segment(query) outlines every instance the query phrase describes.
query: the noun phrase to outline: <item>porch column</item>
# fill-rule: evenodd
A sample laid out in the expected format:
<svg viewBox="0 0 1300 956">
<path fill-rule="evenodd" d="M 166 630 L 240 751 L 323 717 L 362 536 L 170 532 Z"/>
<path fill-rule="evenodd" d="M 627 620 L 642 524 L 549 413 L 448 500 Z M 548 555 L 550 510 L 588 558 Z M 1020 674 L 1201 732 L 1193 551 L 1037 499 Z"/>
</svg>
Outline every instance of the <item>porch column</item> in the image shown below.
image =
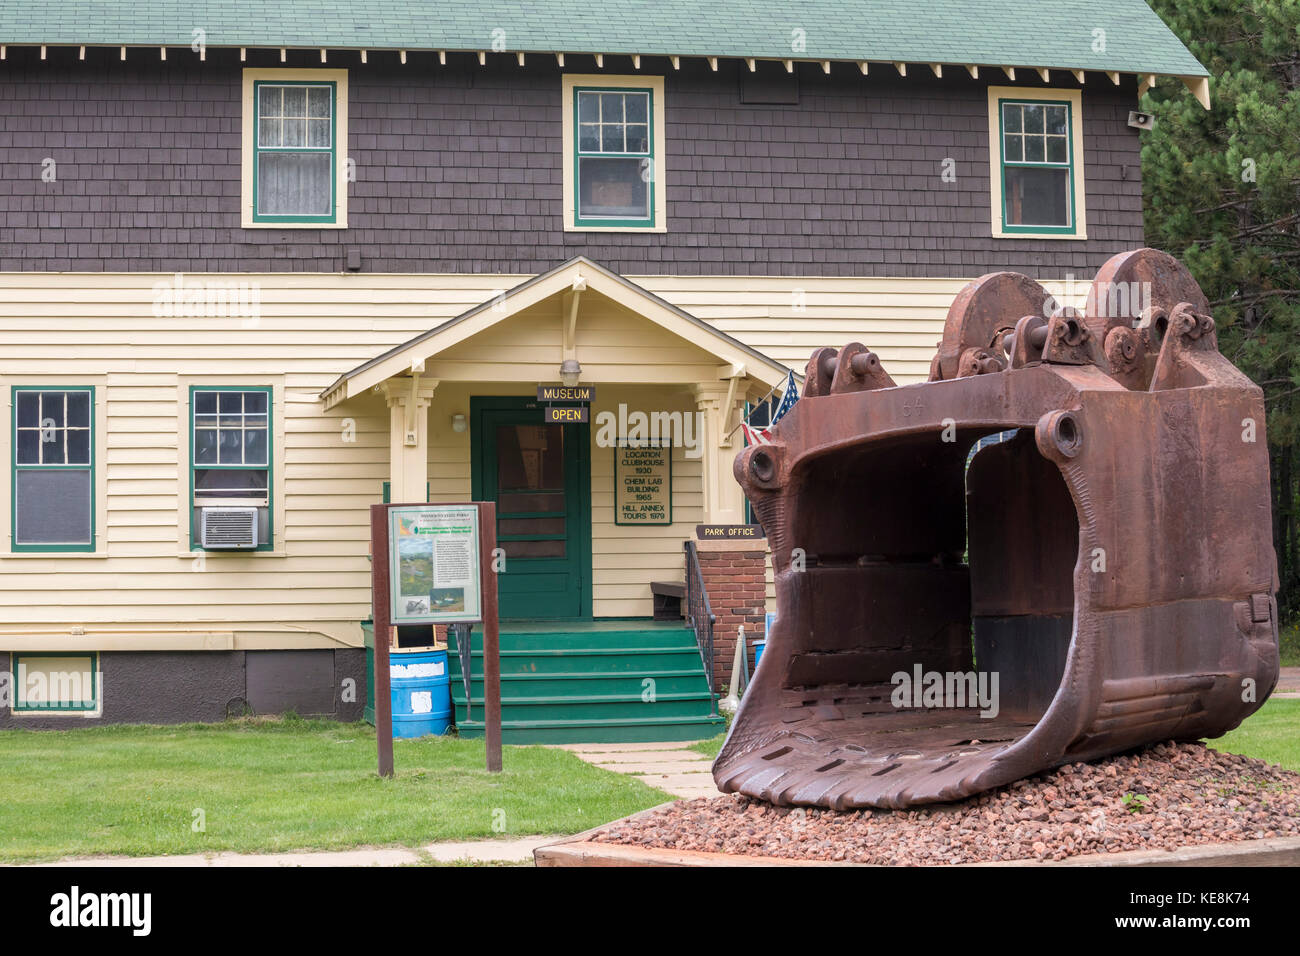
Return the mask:
<svg viewBox="0 0 1300 956">
<path fill-rule="evenodd" d="M 697 409 L 702 418 L 701 436 L 703 497 L 704 507 L 703 524 L 739 524 L 744 522 L 744 499 L 740 486 L 733 477 L 732 462 L 743 446 L 736 433 L 728 439 L 725 433 L 738 422 L 738 414 L 745 397 L 743 390 L 729 388 L 729 382 L 722 381 L 717 383 L 699 384 L 693 387 Z"/>
<path fill-rule="evenodd" d="M 390 501 L 395 503 L 408 502 L 423 502 L 427 500 L 428 477 L 428 412 L 437 384 L 437 380 L 422 380 L 418 378 L 389 379 L 380 386 L 390 410 Z"/>
</svg>

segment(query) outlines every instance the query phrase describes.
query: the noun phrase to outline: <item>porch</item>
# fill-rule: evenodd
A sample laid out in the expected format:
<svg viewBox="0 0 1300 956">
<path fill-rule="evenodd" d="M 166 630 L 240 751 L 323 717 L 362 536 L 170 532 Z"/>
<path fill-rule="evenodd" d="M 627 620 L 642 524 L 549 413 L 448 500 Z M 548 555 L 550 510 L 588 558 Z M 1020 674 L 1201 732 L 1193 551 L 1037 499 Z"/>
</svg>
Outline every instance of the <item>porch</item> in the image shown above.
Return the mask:
<svg viewBox="0 0 1300 956">
<path fill-rule="evenodd" d="M 694 539 L 697 524 L 743 524 L 745 504 L 730 469 L 741 442 L 736 427 L 745 401 L 755 401 L 785 381 L 789 369 L 589 260 L 578 258 L 523 283 L 345 374 L 321 394 L 324 407 L 388 425 L 390 468 L 386 500 L 398 502 L 491 500 L 497 503 L 497 536 L 506 563 L 499 579 L 505 741 L 550 743 L 697 739 L 715 734 L 721 725 L 711 690 L 724 679 L 718 660 L 683 620 L 655 622 L 655 584 L 686 582 L 684 544 Z M 449 636 L 457 723 L 465 734 L 481 733 L 479 648 L 472 648 L 468 693 L 454 637 Z M 743 596 L 762 619 L 762 556 Z M 561 385 L 587 401 L 544 400 L 540 387 Z M 402 646 L 420 642 L 419 635 L 402 634 Z M 567 410 L 560 416 L 547 415 L 548 404 Z"/>
<path fill-rule="evenodd" d="M 745 401 L 755 401 L 786 380 L 788 368 L 591 261 L 579 257 L 480 304 L 339 377 L 320 397 L 326 411 L 359 429 L 386 430 L 389 449 L 387 500 L 395 502 L 492 500 L 498 504 L 498 536 L 507 561 L 500 583 L 502 618 L 582 620 L 654 617 L 653 583 L 684 581 L 683 542 L 694 538 L 697 524 L 743 524 L 745 503 L 730 468 L 742 441 L 736 428 Z M 589 402 L 556 404 L 582 413 L 583 421 L 548 421 L 538 388 L 559 382 L 590 390 Z M 645 472 L 652 486 L 638 489 L 636 472 Z M 633 455 L 652 451 L 652 459 L 632 462 Z"/>
</svg>

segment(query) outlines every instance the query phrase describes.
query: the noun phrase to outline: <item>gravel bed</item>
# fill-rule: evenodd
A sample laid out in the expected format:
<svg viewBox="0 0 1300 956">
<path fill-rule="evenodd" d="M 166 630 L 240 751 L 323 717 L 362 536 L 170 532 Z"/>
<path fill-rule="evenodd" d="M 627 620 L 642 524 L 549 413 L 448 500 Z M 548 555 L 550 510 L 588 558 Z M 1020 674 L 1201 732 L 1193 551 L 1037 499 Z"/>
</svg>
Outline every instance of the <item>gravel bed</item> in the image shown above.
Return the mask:
<svg viewBox="0 0 1300 956">
<path fill-rule="evenodd" d="M 1019 860 L 1061 860 L 1075 855 L 1140 850 L 1173 850 L 1187 846 L 1300 835 L 1300 774 L 1255 759 L 1214 751 L 1199 743 L 1167 743 L 1093 763 L 1072 764 L 954 804 L 936 804 L 912 810 L 868 810 L 839 812 L 815 808 L 778 807 L 735 794 L 679 802 L 634 821 L 613 824 L 594 835 L 592 841 L 678 850 L 893 865 L 927 865 Z"/>
</svg>

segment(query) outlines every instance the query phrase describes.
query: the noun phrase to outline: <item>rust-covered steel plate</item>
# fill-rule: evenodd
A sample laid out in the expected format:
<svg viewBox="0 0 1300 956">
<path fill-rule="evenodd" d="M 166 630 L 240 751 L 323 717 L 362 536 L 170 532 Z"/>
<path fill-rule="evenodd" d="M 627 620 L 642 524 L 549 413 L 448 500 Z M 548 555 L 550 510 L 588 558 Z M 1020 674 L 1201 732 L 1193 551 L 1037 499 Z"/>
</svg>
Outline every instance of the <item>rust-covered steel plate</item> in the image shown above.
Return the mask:
<svg viewBox="0 0 1300 956">
<path fill-rule="evenodd" d="M 865 345 L 816 350 L 809 363 L 804 396 L 772 431 L 772 443 L 748 448 L 735 461 L 735 473 L 765 529 L 773 552 L 778 612 L 763 657 L 712 771 L 719 788 L 786 805 L 898 808 L 962 798 L 1068 762 L 1094 759 L 1150 742 L 1220 736 L 1260 707 L 1280 672 L 1263 392 L 1220 354 L 1204 296 L 1181 263 L 1152 249 L 1118 255 L 1101 270 L 1083 312 L 1059 306 L 1029 278 L 1001 272 L 971 282 L 954 301 L 929 382 L 897 387 Z"/>
</svg>

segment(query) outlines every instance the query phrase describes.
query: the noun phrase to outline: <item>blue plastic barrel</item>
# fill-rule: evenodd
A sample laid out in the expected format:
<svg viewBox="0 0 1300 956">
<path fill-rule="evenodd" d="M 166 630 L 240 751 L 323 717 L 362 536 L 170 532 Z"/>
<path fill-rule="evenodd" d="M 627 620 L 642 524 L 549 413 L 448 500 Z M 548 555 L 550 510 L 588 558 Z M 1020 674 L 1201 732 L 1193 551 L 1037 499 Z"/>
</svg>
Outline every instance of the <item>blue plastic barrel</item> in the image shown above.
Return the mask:
<svg viewBox="0 0 1300 956">
<path fill-rule="evenodd" d="M 756 673 L 762 655 L 765 648 L 766 640 L 758 640 L 753 643 L 755 655 L 755 671 Z"/>
<path fill-rule="evenodd" d="M 390 671 L 393 735 L 397 738 L 413 738 L 431 734 L 444 734 L 452 723 L 452 707 L 448 669 L 448 655 L 446 649 L 396 653 L 390 655 Z"/>
</svg>

